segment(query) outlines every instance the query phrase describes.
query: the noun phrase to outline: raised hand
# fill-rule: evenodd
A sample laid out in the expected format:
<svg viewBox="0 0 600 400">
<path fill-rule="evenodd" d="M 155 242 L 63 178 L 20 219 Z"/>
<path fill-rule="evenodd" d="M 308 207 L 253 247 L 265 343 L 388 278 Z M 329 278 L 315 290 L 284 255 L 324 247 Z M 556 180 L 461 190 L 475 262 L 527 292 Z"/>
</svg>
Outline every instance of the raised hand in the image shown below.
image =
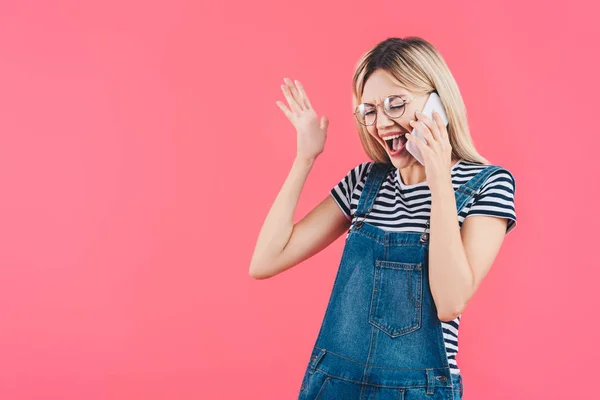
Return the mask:
<svg viewBox="0 0 600 400">
<path fill-rule="evenodd" d="M 328 122 L 327 117 L 323 116 L 319 119 L 316 112 L 312 107 L 304 89 L 300 82 L 296 79 L 293 83 L 290 78 L 285 78 L 281 87 L 290 108 L 280 101 L 275 102 L 280 108 L 296 129 L 297 135 L 297 158 L 302 159 L 309 159 L 313 160 L 323 152 L 327 134 Z"/>
</svg>

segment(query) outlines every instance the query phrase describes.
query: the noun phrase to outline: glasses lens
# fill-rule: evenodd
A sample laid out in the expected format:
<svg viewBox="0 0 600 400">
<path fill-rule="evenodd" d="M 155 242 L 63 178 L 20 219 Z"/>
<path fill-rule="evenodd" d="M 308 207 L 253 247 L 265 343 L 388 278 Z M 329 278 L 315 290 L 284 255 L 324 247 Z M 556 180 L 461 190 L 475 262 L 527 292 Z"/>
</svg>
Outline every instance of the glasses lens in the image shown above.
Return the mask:
<svg viewBox="0 0 600 400">
<path fill-rule="evenodd" d="M 404 114 L 405 108 L 405 103 L 402 97 L 396 96 L 389 96 L 384 103 L 385 110 L 388 115 L 392 118 L 398 118 Z"/>
<path fill-rule="evenodd" d="M 406 106 L 403 98 L 399 96 L 388 96 L 384 102 L 384 110 L 387 115 L 392 118 L 399 118 L 404 114 Z M 358 106 L 355 115 L 359 122 L 364 125 L 372 125 L 376 121 L 377 113 L 376 107 L 368 103 L 363 103 Z"/>
<path fill-rule="evenodd" d="M 355 115 L 360 123 L 364 125 L 370 125 L 374 123 L 376 118 L 376 108 L 371 105 L 367 104 L 360 104 Z"/>
</svg>

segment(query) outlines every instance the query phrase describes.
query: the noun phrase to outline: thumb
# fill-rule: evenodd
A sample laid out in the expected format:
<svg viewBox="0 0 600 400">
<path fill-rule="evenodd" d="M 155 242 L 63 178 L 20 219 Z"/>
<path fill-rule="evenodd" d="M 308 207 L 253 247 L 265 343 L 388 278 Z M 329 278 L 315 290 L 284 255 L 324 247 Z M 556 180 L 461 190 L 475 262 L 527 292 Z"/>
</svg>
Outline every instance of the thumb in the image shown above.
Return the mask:
<svg viewBox="0 0 600 400">
<path fill-rule="evenodd" d="M 326 116 L 322 116 L 321 119 L 320 125 L 321 129 L 326 130 L 328 128 L 329 122 L 328 118 Z"/>
</svg>

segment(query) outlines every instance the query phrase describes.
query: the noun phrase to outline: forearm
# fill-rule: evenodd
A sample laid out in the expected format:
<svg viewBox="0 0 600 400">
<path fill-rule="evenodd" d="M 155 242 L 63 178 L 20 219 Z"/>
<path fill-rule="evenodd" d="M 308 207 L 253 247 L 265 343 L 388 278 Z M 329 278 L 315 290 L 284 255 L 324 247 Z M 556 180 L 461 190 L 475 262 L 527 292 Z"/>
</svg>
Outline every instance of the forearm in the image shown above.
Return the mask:
<svg viewBox="0 0 600 400">
<path fill-rule="evenodd" d="M 309 173 L 314 163 L 314 159 L 295 159 L 291 169 L 266 217 L 258 237 L 254 252 L 252 258 L 250 268 L 250 275 L 260 268 L 264 268 L 275 261 L 288 243 L 292 233 L 294 225 L 293 219 L 300 195 Z"/>
<path fill-rule="evenodd" d="M 432 191 L 432 202 L 430 228 L 429 271 L 431 290 L 438 312 L 439 319 L 450 320 L 461 313 L 465 305 L 465 300 L 473 284 L 473 274 L 465 252 L 461 237 L 457 214 L 455 197 L 452 185 L 449 181 Z"/>
</svg>

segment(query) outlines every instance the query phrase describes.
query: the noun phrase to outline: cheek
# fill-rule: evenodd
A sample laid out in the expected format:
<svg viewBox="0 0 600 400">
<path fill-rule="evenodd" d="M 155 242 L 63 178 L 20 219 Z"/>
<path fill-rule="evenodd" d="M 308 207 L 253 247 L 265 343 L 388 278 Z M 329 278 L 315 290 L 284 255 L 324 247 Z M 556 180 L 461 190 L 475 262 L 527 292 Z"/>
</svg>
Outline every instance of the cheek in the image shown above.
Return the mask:
<svg viewBox="0 0 600 400">
<path fill-rule="evenodd" d="M 410 123 L 411 120 L 416 120 L 416 116 L 414 115 L 414 111 L 410 113 L 405 113 L 399 122 L 403 127 L 409 131 L 411 131 L 413 128 Z"/>
<path fill-rule="evenodd" d="M 426 99 L 421 99 L 420 101 L 413 103 L 411 107 L 407 109 L 405 115 L 409 115 L 412 117 L 409 119 L 413 119 L 416 117 L 414 113 L 418 110 L 422 110 L 424 108 L 426 101 Z"/>
<path fill-rule="evenodd" d="M 376 129 L 370 128 L 369 129 L 368 127 L 367 132 L 373 139 L 379 145 L 383 146 L 385 145 L 383 141 L 381 140 L 376 132 Z"/>
</svg>

